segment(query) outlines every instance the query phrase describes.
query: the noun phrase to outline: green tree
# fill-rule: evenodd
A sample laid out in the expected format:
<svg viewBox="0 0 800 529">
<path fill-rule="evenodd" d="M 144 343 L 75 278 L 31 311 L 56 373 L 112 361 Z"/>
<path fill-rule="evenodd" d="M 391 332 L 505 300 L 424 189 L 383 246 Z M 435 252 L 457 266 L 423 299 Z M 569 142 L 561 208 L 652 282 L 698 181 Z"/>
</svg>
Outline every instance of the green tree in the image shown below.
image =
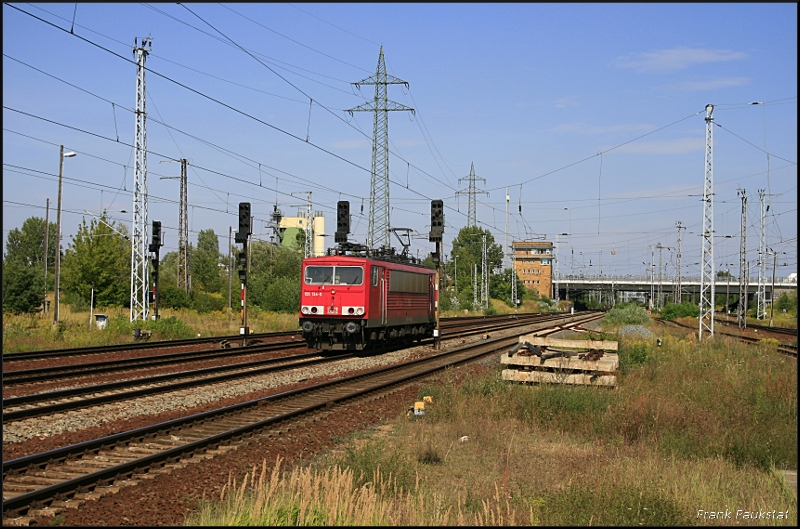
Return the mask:
<svg viewBox="0 0 800 529">
<path fill-rule="evenodd" d="M 500 274 L 490 276 L 490 297 L 497 299 L 501 299 L 511 306 L 515 306 L 511 298 L 512 284 L 512 269 L 506 269 Z M 523 300 L 523 295 L 527 290 L 522 282 L 516 274 L 514 274 L 517 284 L 517 299 Z"/>
<path fill-rule="evenodd" d="M 218 238 L 213 229 L 199 231 L 197 247 L 193 251 L 191 257 L 191 272 L 193 289 L 197 288 L 210 293 L 221 293 L 224 285 L 227 296 L 227 277 L 220 265 L 225 263 L 219 250 Z"/>
<path fill-rule="evenodd" d="M 17 314 L 38 312 L 44 301 L 43 273 L 36 273 L 33 267 L 26 265 L 22 260 L 11 260 L 4 263 L 2 276 L 3 300 L 3 311 Z"/>
<path fill-rule="evenodd" d="M 785 293 L 785 292 L 781 294 L 776 301 L 775 309 L 780 313 L 785 310 L 788 314 L 792 314 L 796 316 L 797 312 L 797 290 L 789 294 Z"/>
<path fill-rule="evenodd" d="M 61 274 L 61 283 L 64 293 L 70 294 L 88 304 L 91 298 L 91 289 L 94 284 L 95 306 L 129 306 L 130 296 L 130 274 L 131 248 L 125 225 L 117 226 L 112 220 L 110 224 L 104 213 L 99 221 L 93 218 L 88 226 L 84 217 L 63 258 Z"/>
<path fill-rule="evenodd" d="M 295 303 L 291 311 L 296 309 L 299 302 L 299 290 L 302 255 L 292 248 L 278 246 L 262 241 L 255 241 L 250 245 L 251 261 L 248 276 L 248 297 L 251 302 L 266 310 L 279 310 L 275 307 L 282 307 L 281 311 Z M 277 287 L 272 287 L 275 282 L 290 286 L 297 291 L 296 296 L 297 302 L 291 301 L 280 302 L 269 298 L 278 291 L 283 292 L 282 299 L 295 299 L 294 294 L 287 298 L 289 290 L 285 292 Z"/>
<path fill-rule="evenodd" d="M 503 252 L 501 246 L 495 243 L 493 235 L 488 231 L 475 226 L 468 226 L 461 229 L 452 244 L 451 257 L 446 265 L 447 276 L 453 278 L 458 287 L 457 297 L 459 301 L 460 308 L 471 308 L 473 296 L 473 279 L 474 265 L 477 264 L 478 272 L 478 282 L 480 286 L 482 258 L 482 238 L 486 233 L 487 247 L 487 274 L 500 267 L 503 257 Z"/>
<path fill-rule="evenodd" d="M 4 257 L 4 266 L 12 262 L 18 262 L 31 269 L 41 282 L 44 275 L 44 243 L 46 228 L 44 219 L 37 217 L 30 217 L 24 221 L 21 229 L 15 228 L 9 232 L 6 243 L 6 253 Z M 48 235 L 47 262 L 48 268 L 47 285 L 52 289 L 54 281 L 54 267 L 56 251 L 56 224 L 51 221 Z"/>
</svg>

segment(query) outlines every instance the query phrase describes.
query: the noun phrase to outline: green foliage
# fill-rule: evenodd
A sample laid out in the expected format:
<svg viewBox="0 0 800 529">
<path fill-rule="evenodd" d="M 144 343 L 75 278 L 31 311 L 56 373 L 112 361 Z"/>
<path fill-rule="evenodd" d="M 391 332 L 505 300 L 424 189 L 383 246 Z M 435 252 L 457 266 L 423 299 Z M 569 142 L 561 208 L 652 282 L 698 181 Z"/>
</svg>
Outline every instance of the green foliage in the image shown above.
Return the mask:
<svg viewBox="0 0 800 529">
<path fill-rule="evenodd" d="M 30 217 L 24 221 L 21 229 L 15 228 L 9 232 L 6 242 L 6 253 L 3 260 L 3 311 L 17 314 L 38 312 L 44 301 L 44 260 L 45 220 L 38 217 Z M 56 224 L 50 223 L 48 250 L 48 285 L 52 285 L 54 281 L 52 269 L 56 253 Z"/>
<path fill-rule="evenodd" d="M 300 301 L 300 278 L 298 277 L 293 279 L 289 278 L 275 280 L 267 287 L 265 299 L 261 306 L 266 310 L 277 312 L 289 313 L 298 312 Z"/>
<path fill-rule="evenodd" d="M 172 316 L 168 318 L 161 318 L 157 320 L 151 320 L 139 322 L 140 328 L 154 331 L 155 338 L 164 340 L 171 339 L 181 339 L 193 337 L 195 336 L 194 330 L 184 322 Z"/>
<path fill-rule="evenodd" d="M 515 306 L 511 298 L 512 286 L 512 273 L 517 282 L 517 296 L 521 301 L 524 293 L 529 289 L 525 288 L 524 284 L 519 278 L 511 269 L 505 269 L 499 274 L 493 274 L 490 278 L 489 292 L 491 298 L 504 300 L 510 306 Z"/>
<path fill-rule="evenodd" d="M 193 290 L 191 294 L 192 302 L 192 308 L 201 314 L 217 311 L 222 311 L 226 306 L 226 300 L 224 300 L 221 294 L 215 293 L 209 293 L 198 290 Z"/>
<path fill-rule="evenodd" d="M 604 323 L 612 325 L 642 325 L 651 320 L 646 311 L 639 305 L 628 303 L 620 303 L 608 312 L 604 319 Z"/>
<path fill-rule="evenodd" d="M 784 292 L 778 298 L 775 304 L 776 311 L 781 312 L 785 310 L 787 314 L 794 315 L 796 318 L 798 305 L 797 302 L 797 290 L 788 294 Z"/>
<path fill-rule="evenodd" d="M 218 266 L 224 261 L 220 252 L 218 238 L 213 229 L 201 230 L 198 235 L 198 243 L 192 254 L 191 266 L 190 268 L 193 281 L 193 288 L 197 287 L 207 293 L 215 292 L 221 292 L 223 285 L 227 286 L 222 267 Z"/>
<path fill-rule="evenodd" d="M 409 459 L 396 452 L 385 450 L 385 443 L 381 441 L 372 441 L 359 449 L 355 449 L 351 446 L 347 448 L 346 452 L 339 462 L 342 467 L 351 469 L 353 473 L 354 486 L 358 488 L 363 486 L 373 479 L 376 471 L 380 471 L 384 475 L 391 475 L 394 479 L 388 484 L 387 492 L 396 492 L 402 489 L 413 490 L 415 481 L 413 467 Z"/>
<path fill-rule="evenodd" d="M 445 273 L 458 287 L 458 297 L 463 309 L 471 308 L 472 297 L 474 264 L 478 265 L 478 285 L 481 280 L 480 276 L 481 272 L 483 235 L 486 234 L 487 254 L 487 273 L 500 267 L 502 263 L 503 255 L 501 246 L 495 243 L 495 239 L 489 230 L 484 230 L 475 226 L 467 226 L 460 230 L 457 237 L 453 239 L 451 257 L 445 265 Z"/>
<path fill-rule="evenodd" d="M 276 246 L 256 240 L 251 246 L 251 264 L 248 277 L 248 297 L 252 303 L 265 310 L 288 313 L 296 312 L 299 306 L 300 276 L 302 257 L 296 250 L 281 246 Z"/>
<path fill-rule="evenodd" d="M 45 225 L 45 219 L 37 217 L 30 217 L 24 221 L 21 229 L 14 228 L 9 232 L 6 243 L 6 253 L 4 257 L 4 262 L 18 261 L 28 266 L 41 268 L 43 276 Z M 56 224 L 51 222 L 48 235 L 48 269 L 54 265 L 56 248 Z"/>
<path fill-rule="evenodd" d="M 489 301 L 488 306 L 484 311 L 484 315 L 489 316 L 498 314 L 497 310 L 491 302 L 492 301 Z"/>
<path fill-rule="evenodd" d="M 579 483 L 563 490 L 550 492 L 544 499 L 541 518 L 543 525 L 557 524 L 559 520 L 569 519 L 573 525 L 584 526 L 592 524 L 616 526 L 671 526 L 690 525 L 693 521 L 683 508 L 654 489 L 644 489 L 628 485 L 610 490 L 603 488 L 598 489 Z"/>
<path fill-rule="evenodd" d="M 130 242 L 117 232 L 126 234 L 125 225 L 117 226 L 103 215 L 100 221 L 92 219 L 88 226 L 85 217 L 65 254 L 62 262 L 61 285 L 63 291 L 73 303 L 78 303 L 80 299 L 87 307 L 91 297 L 92 283 L 94 286 L 95 305 L 104 307 L 125 306 L 130 304 L 130 271 L 131 251 Z"/>
<path fill-rule="evenodd" d="M 5 263 L 3 267 L 2 277 L 3 299 L 3 312 L 18 314 L 38 312 L 44 300 L 44 286 L 42 281 L 43 273 L 38 274 L 31 266 L 27 266 L 22 260 L 12 260 Z"/>
<path fill-rule="evenodd" d="M 695 318 L 699 317 L 699 306 L 692 303 L 685 302 L 680 304 L 671 303 L 667 303 L 662 310 L 661 313 L 662 318 L 669 320 L 673 320 L 677 318 L 687 317 L 691 317 Z"/>
<path fill-rule="evenodd" d="M 159 306 L 165 308 L 179 309 L 182 308 L 190 308 L 192 304 L 192 300 L 189 294 L 183 289 L 171 284 L 168 284 L 164 286 L 160 286 L 158 295 L 159 299 Z"/>
<path fill-rule="evenodd" d="M 624 373 L 628 373 L 632 368 L 643 365 L 651 360 L 653 356 L 653 344 L 647 341 L 626 341 L 621 344 L 619 351 L 620 370 Z"/>
</svg>

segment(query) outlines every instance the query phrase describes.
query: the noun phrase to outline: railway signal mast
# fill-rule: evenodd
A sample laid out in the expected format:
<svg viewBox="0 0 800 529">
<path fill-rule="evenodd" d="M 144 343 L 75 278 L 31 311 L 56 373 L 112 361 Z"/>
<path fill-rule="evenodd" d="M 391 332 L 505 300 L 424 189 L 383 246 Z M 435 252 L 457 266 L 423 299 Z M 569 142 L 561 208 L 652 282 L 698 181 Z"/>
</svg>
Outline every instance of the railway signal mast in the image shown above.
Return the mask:
<svg viewBox="0 0 800 529">
<path fill-rule="evenodd" d="M 435 284 L 435 309 L 434 307 L 435 322 L 434 337 L 436 349 L 440 349 L 439 316 L 440 273 L 441 265 L 441 247 L 443 239 L 444 227 L 444 209 L 442 200 L 431 200 L 431 227 L 429 235 L 429 241 L 435 243 L 436 247 L 432 259 L 436 267 Z"/>
<path fill-rule="evenodd" d="M 374 102 L 368 102 L 348 110 L 351 115 L 355 112 L 374 112 L 372 161 L 369 222 L 367 245 L 370 249 L 390 248 L 390 210 L 389 187 L 388 130 L 388 111 L 408 111 L 415 112 L 413 108 L 388 100 L 387 84 L 403 84 L 408 89 L 408 82 L 387 74 L 384 59 L 383 47 L 381 45 L 376 73 L 353 85 L 360 90 L 360 85 L 375 85 Z"/>
<path fill-rule="evenodd" d="M 251 204 L 248 202 L 239 203 L 239 228 L 235 235 L 235 242 L 243 244 L 243 250 L 239 254 L 239 275 L 241 283 L 241 306 L 242 324 L 240 330 L 242 337 L 242 346 L 246 346 L 246 338 L 248 333 L 247 320 L 246 288 L 247 280 L 248 258 L 247 244 L 251 231 Z"/>
</svg>

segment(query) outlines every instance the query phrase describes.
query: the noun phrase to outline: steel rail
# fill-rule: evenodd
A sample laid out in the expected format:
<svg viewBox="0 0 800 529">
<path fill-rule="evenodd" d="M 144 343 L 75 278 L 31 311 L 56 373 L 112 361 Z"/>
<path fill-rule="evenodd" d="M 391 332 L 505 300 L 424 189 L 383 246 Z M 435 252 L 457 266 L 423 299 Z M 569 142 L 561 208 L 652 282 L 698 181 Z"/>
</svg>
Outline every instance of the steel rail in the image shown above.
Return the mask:
<svg viewBox="0 0 800 529">
<path fill-rule="evenodd" d="M 3 424 L 33 417 L 162 393 L 235 379 L 249 377 L 276 371 L 298 368 L 317 363 L 353 358 L 355 353 L 348 353 L 324 356 L 317 352 L 298 355 L 233 364 L 141 378 L 39 393 L 3 399 Z M 490 330 L 501 330 L 530 324 L 526 322 L 515 321 L 512 325 L 508 322 L 443 336 L 443 339 L 448 340 L 486 332 Z M 121 393 L 110 393 L 75 401 L 72 397 L 102 393 L 137 386 L 150 386 Z M 14 410 L 9 408 L 40 402 L 71 398 L 71 400 L 64 401 L 36 407 Z M 204 376 L 195 380 L 155 386 L 153 385 L 183 378 Z M 244 370 L 243 371 L 216 376 L 205 376 L 223 372 Z M 293 361 L 297 363 L 277 366 L 272 364 Z"/>
<path fill-rule="evenodd" d="M 66 378 L 70 378 L 138 369 L 156 367 L 184 362 L 188 359 L 203 360 L 257 354 L 271 351 L 289 349 L 297 347 L 305 347 L 305 342 L 300 340 L 285 341 L 251 345 L 246 347 L 225 350 L 213 349 L 198 351 L 167 354 L 83 364 L 67 365 L 3 372 L 3 385 L 20 384 Z"/>
<path fill-rule="evenodd" d="M 39 351 L 13 352 L 3 353 L 3 362 L 25 361 L 53 357 L 101 354 L 111 352 L 185 346 L 226 341 L 236 342 L 242 339 L 242 335 L 223 335 L 195 338 L 126 343 L 112 345 L 90 346 L 75 348 L 52 349 Z M 283 336 L 301 335 L 302 331 L 298 329 L 293 331 L 286 331 L 252 334 L 248 335 L 248 340 L 271 338 L 277 338 Z M 499 315 L 497 316 L 481 316 L 441 318 L 440 322 L 468 322 L 472 320 L 487 320 L 507 318 L 509 315 Z"/>
<path fill-rule="evenodd" d="M 322 411 L 336 405 L 398 386 L 429 375 L 446 367 L 461 364 L 499 351 L 518 340 L 517 335 L 473 344 L 402 364 L 385 367 L 305 388 L 288 391 L 279 394 L 122 433 L 9 461 L 3 463 L 3 515 L 25 515 L 30 508 L 50 505 L 54 500 L 73 499 L 78 492 L 91 491 L 98 487 L 133 478 L 138 474 L 156 471 L 168 464 L 261 433 L 265 430 L 310 413 Z M 25 474 L 54 470 L 60 462 L 68 465 L 81 457 L 91 458 L 100 453 L 114 453 L 113 446 L 122 446 L 126 449 L 117 454 L 121 458 L 129 457 L 137 443 L 148 443 L 138 450 L 156 452 L 124 462 L 107 460 L 110 465 L 92 472 L 18 494 L 12 494 L 12 486 L 22 487 Z M 563 317 L 560 321 L 540 323 L 537 330 L 552 327 L 575 325 L 603 316 L 593 313 Z M 210 428 L 216 424 L 223 429 L 202 434 L 203 427 Z M 190 435 L 192 427 L 198 429 L 199 438 Z M 174 447 L 183 437 L 189 441 Z M 532 331 L 527 329 L 519 335 Z"/>
</svg>

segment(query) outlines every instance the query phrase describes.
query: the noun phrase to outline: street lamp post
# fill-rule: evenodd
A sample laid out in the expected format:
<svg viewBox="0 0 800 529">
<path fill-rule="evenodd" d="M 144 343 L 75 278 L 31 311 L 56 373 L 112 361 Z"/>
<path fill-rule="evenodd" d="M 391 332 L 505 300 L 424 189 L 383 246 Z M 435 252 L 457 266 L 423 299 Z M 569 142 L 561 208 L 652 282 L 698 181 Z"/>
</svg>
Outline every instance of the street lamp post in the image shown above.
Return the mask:
<svg viewBox="0 0 800 529">
<path fill-rule="evenodd" d="M 60 285 L 60 261 L 61 227 L 62 197 L 63 169 L 65 157 L 72 157 L 76 156 L 76 152 L 70 152 L 64 153 L 64 148 L 62 144 L 60 147 L 60 160 L 59 175 L 58 196 L 56 238 L 55 273 L 54 300 L 54 324 L 58 325 L 59 319 L 59 307 Z"/>
</svg>

